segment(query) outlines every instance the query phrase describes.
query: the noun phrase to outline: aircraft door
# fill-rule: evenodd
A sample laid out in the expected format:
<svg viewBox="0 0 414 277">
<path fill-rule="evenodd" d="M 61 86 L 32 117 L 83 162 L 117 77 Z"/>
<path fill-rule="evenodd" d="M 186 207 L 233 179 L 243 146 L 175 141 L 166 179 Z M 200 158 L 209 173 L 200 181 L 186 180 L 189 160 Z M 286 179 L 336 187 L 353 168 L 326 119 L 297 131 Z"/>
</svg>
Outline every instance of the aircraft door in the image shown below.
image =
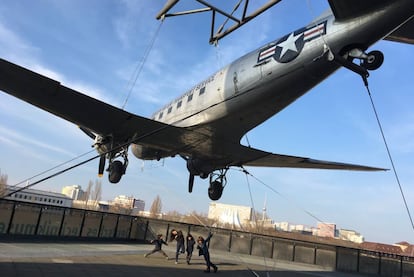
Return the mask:
<svg viewBox="0 0 414 277">
<path fill-rule="evenodd" d="M 234 94 L 237 94 L 245 91 L 256 85 L 257 82 L 261 79 L 261 75 L 260 68 L 256 67 L 254 62 L 250 61 L 250 59 L 243 59 L 236 63 L 232 69 L 234 69 L 230 72 Z"/>
</svg>

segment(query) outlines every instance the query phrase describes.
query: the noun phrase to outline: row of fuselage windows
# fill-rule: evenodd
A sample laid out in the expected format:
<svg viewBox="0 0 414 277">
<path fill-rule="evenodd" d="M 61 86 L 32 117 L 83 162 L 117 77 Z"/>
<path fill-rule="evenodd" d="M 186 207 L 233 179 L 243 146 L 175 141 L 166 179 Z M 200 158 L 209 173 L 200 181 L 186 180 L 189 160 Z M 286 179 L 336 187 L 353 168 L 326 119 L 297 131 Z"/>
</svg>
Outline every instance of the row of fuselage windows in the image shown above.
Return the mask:
<svg viewBox="0 0 414 277">
<path fill-rule="evenodd" d="M 179 109 L 183 104 L 183 99 L 181 99 L 177 102 L 176 107 L 176 109 Z M 192 101 L 194 92 L 192 93 L 187 96 L 187 103 L 191 101 Z M 199 91 L 199 95 L 203 95 L 205 92 L 205 87 L 202 87 Z M 170 114 L 172 112 L 173 106 L 172 104 L 171 106 L 169 106 L 167 110 L 167 114 Z M 164 112 L 165 111 L 161 111 L 158 116 L 158 119 L 162 119 Z"/>
<path fill-rule="evenodd" d="M 42 203 L 59 204 L 63 204 L 63 200 L 55 199 L 46 197 L 34 196 L 23 194 L 17 193 L 13 195 L 16 200 L 29 201 L 34 201 L 38 203 Z"/>
</svg>

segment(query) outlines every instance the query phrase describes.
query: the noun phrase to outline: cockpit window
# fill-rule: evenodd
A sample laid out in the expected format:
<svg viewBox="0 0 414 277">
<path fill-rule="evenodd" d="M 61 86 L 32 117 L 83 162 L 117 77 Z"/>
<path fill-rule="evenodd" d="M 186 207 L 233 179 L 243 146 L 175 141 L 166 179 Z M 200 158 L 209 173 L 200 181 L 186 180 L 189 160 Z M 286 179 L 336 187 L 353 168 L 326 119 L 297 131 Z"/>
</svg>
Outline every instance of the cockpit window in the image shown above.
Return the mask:
<svg viewBox="0 0 414 277">
<path fill-rule="evenodd" d="M 205 87 L 202 87 L 199 92 L 199 95 L 201 95 L 205 93 Z"/>
</svg>

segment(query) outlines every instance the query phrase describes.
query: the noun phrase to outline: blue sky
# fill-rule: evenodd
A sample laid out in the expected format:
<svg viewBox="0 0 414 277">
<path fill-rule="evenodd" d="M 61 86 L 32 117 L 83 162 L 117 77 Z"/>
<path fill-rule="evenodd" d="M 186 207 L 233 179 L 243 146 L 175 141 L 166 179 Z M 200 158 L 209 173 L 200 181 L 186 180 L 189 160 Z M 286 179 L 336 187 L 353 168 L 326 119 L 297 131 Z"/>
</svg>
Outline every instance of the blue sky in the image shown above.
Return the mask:
<svg viewBox="0 0 414 277">
<path fill-rule="evenodd" d="M 160 23 L 155 17 L 165 1 L 68 1 L 3 1 L 0 7 L 0 57 L 9 60 L 60 81 L 65 85 L 119 107 L 123 105 L 129 90 L 128 84 L 135 69 L 140 62 Z M 267 196 L 267 212 L 274 220 L 316 226 L 316 220 L 309 213 L 321 220 L 336 223 L 339 228 L 356 230 L 365 236 L 366 240 L 391 243 L 405 240 L 414 243 L 412 230 L 393 172 L 365 172 L 259 168 L 247 168 L 260 182 L 233 169 L 227 175 L 228 183 L 220 203 L 253 206 L 260 211 Z M 221 41 L 217 48 L 209 45 L 210 15 L 197 15 L 169 18 L 163 23 L 148 59 L 125 107 L 128 111 L 148 117 L 156 110 L 239 56 L 304 25 L 328 7 L 326 1 L 304 0 L 283 1 Z M 292 105 L 248 134 L 249 142 L 253 147 L 278 153 L 391 168 L 387 153 L 368 96 L 359 76 L 342 68 Z M 7 174 L 11 185 L 91 150 L 92 141 L 74 125 L 36 108 L 4 93 L 0 93 L 0 173 Z M 414 151 L 414 120 L 411 64 L 414 59 L 413 46 L 382 41 L 371 47 L 384 52 L 385 62 L 380 69 L 371 73 L 369 84 L 409 207 L 413 209 Z M 161 196 L 164 211 L 175 210 L 183 212 L 196 210 L 207 214 L 209 202 L 207 194 L 207 181 L 196 178 L 193 194 L 187 194 L 188 173 L 184 161 L 179 158 L 144 163 L 131 157 L 127 173 L 119 184 L 110 184 L 105 176 L 102 180 L 104 201 L 121 194 L 145 200 L 148 208 L 157 194 Z M 77 184 L 86 187 L 89 181 L 97 178 L 97 159 L 64 174 L 37 185 L 38 189 L 60 191 L 63 186 Z M 176 6 L 176 10 L 197 6 L 191 0 Z M 248 184 L 253 192 L 253 203 L 251 203 Z M 262 183 L 273 188 L 268 190 Z M 257 5 L 266 1 L 257 1 Z"/>
</svg>

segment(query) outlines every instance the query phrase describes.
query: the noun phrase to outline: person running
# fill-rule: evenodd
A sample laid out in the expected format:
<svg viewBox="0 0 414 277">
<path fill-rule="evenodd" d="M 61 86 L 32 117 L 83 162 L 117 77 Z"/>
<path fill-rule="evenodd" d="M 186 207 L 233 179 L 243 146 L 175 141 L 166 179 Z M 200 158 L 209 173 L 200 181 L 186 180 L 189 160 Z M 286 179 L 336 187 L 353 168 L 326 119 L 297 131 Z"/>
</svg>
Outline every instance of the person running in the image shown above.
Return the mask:
<svg viewBox="0 0 414 277">
<path fill-rule="evenodd" d="M 193 237 L 189 232 L 186 238 L 187 247 L 186 249 L 187 255 L 186 260 L 188 265 L 189 265 L 192 257 L 192 254 L 194 249 L 195 241 Z"/>
<path fill-rule="evenodd" d="M 174 229 L 171 232 L 170 238 L 170 242 L 174 240 L 176 240 L 177 244 L 176 251 L 175 260 L 175 264 L 178 264 L 178 258 L 179 254 L 181 254 L 185 253 L 185 241 L 184 236 L 181 230 L 178 231 Z"/>
<path fill-rule="evenodd" d="M 200 256 L 203 255 L 206 262 L 206 266 L 207 266 L 206 270 L 203 272 L 209 273 L 210 271 L 210 269 L 212 266 L 215 274 L 219 268 L 214 264 L 212 263 L 210 259 L 209 248 L 208 244 L 213 234 L 211 233 L 209 233 L 208 237 L 205 239 L 201 236 L 198 237 L 197 242 L 198 244 L 197 249 L 199 249 L 199 254 Z"/>
<path fill-rule="evenodd" d="M 162 250 L 162 244 L 169 245 L 163 240 L 163 236 L 162 234 L 158 234 L 156 239 L 152 240 L 151 239 L 151 244 L 153 244 L 155 245 L 154 249 L 150 252 L 144 255 L 145 259 L 146 258 L 150 255 L 154 254 L 155 252 L 159 252 L 168 260 L 169 258 L 167 254 Z"/>
</svg>

